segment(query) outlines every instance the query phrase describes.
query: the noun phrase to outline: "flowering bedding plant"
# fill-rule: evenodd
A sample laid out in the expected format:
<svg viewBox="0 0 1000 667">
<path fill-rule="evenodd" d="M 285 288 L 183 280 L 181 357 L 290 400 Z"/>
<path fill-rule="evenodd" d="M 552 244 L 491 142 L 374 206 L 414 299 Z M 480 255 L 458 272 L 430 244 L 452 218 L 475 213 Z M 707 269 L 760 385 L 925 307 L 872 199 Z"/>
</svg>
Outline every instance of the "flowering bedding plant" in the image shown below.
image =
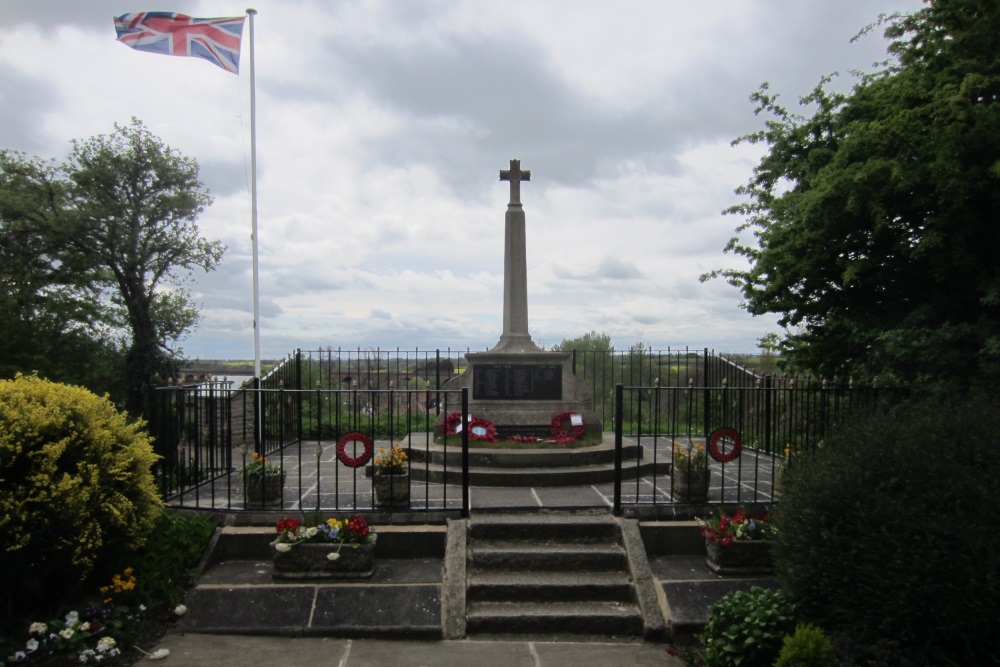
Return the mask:
<svg viewBox="0 0 1000 667">
<path fill-rule="evenodd" d="M 65 614 L 65 618 L 31 622 L 27 630 L 27 638 L 19 648 L 5 654 L 0 652 L 0 665 L 4 665 L 4 658 L 11 664 L 45 662 L 44 664 L 56 664 L 47 660 L 69 659 L 78 664 L 92 664 L 111 661 L 122 653 L 116 634 L 120 637 L 135 630 L 127 630 L 126 626 L 137 626 L 146 607 L 140 604 L 134 610 L 121 602 L 129 600 L 136 584 L 133 568 L 129 567 L 120 574 L 114 574 L 111 585 L 100 587 L 101 601 L 88 603 Z"/>
<path fill-rule="evenodd" d="M 348 518 L 330 518 L 324 521 L 308 518 L 305 522 L 291 518 L 285 518 L 277 522 L 275 528 L 278 535 L 274 545 L 277 552 L 284 553 L 290 551 L 294 545 L 308 543 L 336 545 L 337 549 L 326 556 L 330 560 L 337 560 L 340 556 L 340 551 L 345 545 L 356 549 L 362 544 L 375 542 L 376 535 L 371 532 L 369 524 L 361 515 Z"/>
<path fill-rule="evenodd" d="M 408 458 L 406 452 L 395 443 L 392 448 L 387 451 L 384 447 L 380 447 L 374 459 L 374 466 L 376 474 L 402 474 L 407 471 L 408 463 Z"/>
<path fill-rule="evenodd" d="M 776 530 L 767 511 L 762 511 L 749 515 L 744 508 L 740 508 L 731 514 L 719 510 L 716 516 L 710 519 L 699 519 L 701 526 L 701 536 L 710 541 L 718 541 L 722 547 L 729 547 L 736 541 L 764 540 L 774 538 Z"/>
<path fill-rule="evenodd" d="M 705 467 L 707 462 L 705 446 L 699 443 L 693 443 L 689 441 L 686 445 L 681 445 L 678 441 L 673 441 L 673 468 L 682 470 L 695 469 L 701 469 Z"/>
<path fill-rule="evenodd" d="M 250 485 L 257 485 L 261 484 L 265 476 L 273 474 L 280 474 L 281 470 L 280 466 L 270 463 L 266 457 L 262 456 L 258 452 L 253 452 L 251 462 L 245 465 L 243 469 L 243 479 L 245 484 Z"/>
</svg>

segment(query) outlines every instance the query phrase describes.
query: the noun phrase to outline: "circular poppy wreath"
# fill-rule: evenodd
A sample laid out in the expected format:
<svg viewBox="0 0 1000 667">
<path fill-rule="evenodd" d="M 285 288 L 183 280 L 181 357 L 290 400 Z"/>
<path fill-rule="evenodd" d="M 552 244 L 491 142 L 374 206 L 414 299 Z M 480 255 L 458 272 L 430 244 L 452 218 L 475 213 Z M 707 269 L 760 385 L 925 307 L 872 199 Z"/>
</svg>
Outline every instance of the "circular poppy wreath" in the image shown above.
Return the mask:
<svg viewBox="0 0 1000 667">
<path fill-rule="evenodd" d="M 729 427 L 720 427 L 711 433 L 708 440 L 708 450 L 713 459 L 723 463 L 732 461 L 740 455 L 742 447 L 740 433 L 734 429 Z M 720 442 L 724 439 L 732 440 L 732 447 L 728 452 L 724 453 L 720 450 Z"/>
<path fill-rule="evenodd" d="M 443 434 L 448 436 L 455 435 L 457 427 L 462 422 L 462 414 L 459 412 L 454 412 L 446 416 L 442 422 L 442 427 Z"/>
<path fill-rule="evenodd" d="M 552 436 L 557 439 L 570 439 L 574 440 L 582 438 L 586 432 L 586 428 L 583 423 L 573 427 L 571 433 L 567 433 L 563 426 L 563 422 L 571 421 L 571 416 L 579 413 L 572 411 L 565 411 L 557 414 L 551 419 L 550 430 Z"/>
<path fill-rule="evenodd" d="M 351 468 L 357 468 L 368 462 L 371 458 L 373 454 L 373 445 L 372 440 L 362 433 L 358 432 L 350 432 L 339 439 L 337 445 L 337 457 L 343 464 Z M 351 442 L 361 442 L 364 448 L 363 453 L 357 457 L 353 457 L 348 454 L 346 450 L 346 445 Z"/>
<path fill-rule="evenodd" d="M 469 436 L 476 440 L 488 442 L 497 442 L 497 430 L 495 425 L 490 421 L 484 418 L 477 417 L 470 420 L 469 425 Z M 482 433 L 477 433 L 477 430 L 482 431 Z"/>
</svg>

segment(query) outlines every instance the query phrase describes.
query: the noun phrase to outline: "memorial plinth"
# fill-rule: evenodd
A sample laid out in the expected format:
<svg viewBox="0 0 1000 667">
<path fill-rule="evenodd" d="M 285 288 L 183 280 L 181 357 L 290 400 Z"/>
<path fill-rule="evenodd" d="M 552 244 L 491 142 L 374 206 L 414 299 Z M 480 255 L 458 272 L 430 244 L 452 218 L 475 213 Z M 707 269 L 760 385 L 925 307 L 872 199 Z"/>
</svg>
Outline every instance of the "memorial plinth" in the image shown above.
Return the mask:
<svg viewBox="0 0 1000 667">
<path fill-rule="evenodd" d="M 575 412 L 582 416 L 589 436 L 600 437 L 602 426 L 593 411 L 593 399 L 588 387 L 573 374 L 571 352 L 547 352 L 534 344 L 528 331 L 525 215 L 520 200 L 520 182 L 530 180 L 530 171 L 521 171 L 519 160 L 510 160 L 510 169 L 500 171 L 500 180 L 510 181 L 510 198 L 505 217 L 503 332 L 497 345 L 487 352 L 467 354 L 468 366 L 465 372 L 447 383 L 447 389 L 469 388 L 470 416 L 486 418 L 496 425 L 500 439 L 514 435 L 548 435 L 552 419 L 560 413 Z"/>
<path fill-rule="evenodd" d="M 469 388 L 469 411 L 471 416 L 488 419 L 496 425 L 501 440 L 512 435 L 531 435 L 543 437 L 548 435 L 552 418 L 563 412 L 575 412 L 581 415 L 587 430 L 587 436 L 600 437 L 602 426 L 593 409 L 592 394 L 586 384 L 573 374 L 571 352 L 548 352 L 540 349 L 534 352 L 508 352 L 491 350 L 486 352 L 467 354 L 468 366 L 463 374 L 452 379 L 446 387 L 450 389 Z"/>
</svg>

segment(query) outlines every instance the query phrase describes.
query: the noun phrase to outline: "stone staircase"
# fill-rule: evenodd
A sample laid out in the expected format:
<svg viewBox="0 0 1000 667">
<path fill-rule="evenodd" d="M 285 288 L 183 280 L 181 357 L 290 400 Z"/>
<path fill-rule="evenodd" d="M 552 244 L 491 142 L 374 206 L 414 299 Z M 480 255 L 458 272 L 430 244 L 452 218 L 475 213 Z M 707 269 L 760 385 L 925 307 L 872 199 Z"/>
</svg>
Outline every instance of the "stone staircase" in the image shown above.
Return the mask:
<svg viewBox="0 0 1000 667">
<path fill-rule="evenodd" d="M 596 445 L 574 449 L 559 448 L 541 449 L 469 448 L 469 476 L 471 486 L 514 487 L 552 487 L 590 485 L 614 482 L 614 442 L 605 442 Z M 438 444 L 428 446 L 415 443 L 410 450 L 411 463 L 410 474 L 415 481 L 449 484 L 462 484 L 461 444 L 453 444 L 446 448 Z M 670 473 L 670 456 L 655 462 L 643 446 L 628 442 L 623 445 L 622 458 L 622 478 L 630 479 L 655 473 L 665 475 Z"/>
<path fill-rule="evenodd" d="M 641 637 L 662 626 L 662 615 L 651 623 L 645 619 L 630 557 L 619 523 L 606 513 L 576 513 L 554 512 L 525 514 L 481 514 L 470 519 L 467 526 L 466 605 L 465 629 L 468 636 L 495 635 L 584 635 L 622 638 Z M 658 608 L 649 611 L 658 614 Z"/>
</svg>

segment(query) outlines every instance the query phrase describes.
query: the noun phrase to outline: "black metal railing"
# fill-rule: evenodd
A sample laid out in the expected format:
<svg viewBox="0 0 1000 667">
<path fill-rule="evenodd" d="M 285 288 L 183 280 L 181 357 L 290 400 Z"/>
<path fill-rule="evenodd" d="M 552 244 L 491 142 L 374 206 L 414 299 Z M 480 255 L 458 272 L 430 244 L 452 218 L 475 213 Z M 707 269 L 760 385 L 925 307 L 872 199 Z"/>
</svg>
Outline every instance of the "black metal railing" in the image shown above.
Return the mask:
<svg viewBox="0 0 1000 667">
<path fill-rule="evenodd" d="M 435 428 L 441 417 L 457 412 L 469 419 L 467 390 L 447 389 L 447 382 L 467 370 L 463 351 L 325 350 L 313 353 L 294 352 L 263 378 L 239 389 L 218 381 L 155 390 L 150 425 L 159 459 L 154 471 L 162 494 L 170 505 L 225 510 L 258 509 L 367 511 L 378 509 L 371 461 L 358 462 L 367 439 L 375 451 L 398 443 L 408 452 L 410 500 L 405 508 L 393 508 L 393 512 L 469 511 L 468 428 L 445 438 Z M 634 349 L 624 352 L 574 351 L 574 373 L 585 379 L 594 393 L 595 409 L 615 443 L 614 512 L 626 507 L 770 502 L 776 499 L 775 480 L 782 467 L 793 464 L 788 454 L 806 454 L 821 446 L 832 428 L 850 415 L 895 399 L 897 392 L 817 381 L 764 377 L 706 350 Z M 710 450 L 712 434 L 722 426 L 733 430 L 741 441 L 742 453 L 725 461 L 708 457 L 708 495 L 692 498 L 694 470 L 689 459 L 682 467 L 674 466 L 674 445 Z M 264 490 L 249 491 L 243 475 L 255 456 L 266 458 L 282 474 L 278 497 L 269 504 Z M 462 463 L 461 485 L 455 477 L 456 459 Z M 347 456 L 336 451 L 343 438 Z M 461 448 L 462 458 L 446 456 Z M 688 487 L 677 485 L 683 476 Z"/>
<path fill-rule="evenodd" d="M 409 454 L 407 480 L 410 492 L 406 506 L 390 506 L 393 511 L 455 510 L 468 515 L 468 493 L 445 484 L 432 484 L 431 462 L 441 461 L 440 477 L 448 476 L 448 452 L 468 447 L 467 427 L 460 436 L 439 437 L 434 433 L 437 408 L 468 415 L 468 390 L 326 389 L 288 389 L 278 380 L 276 389 L 232 388 L 221 383 L 157 388 L 150 423 L 156 453 L 161 457 L 154 469 L 160 492 L 171 506 L 224 510 L 378 510 L 372 456 L 397 444 Z M 245 473 L 260 456 L 282 478 L 276 498 L 246 482 Z"/>
<path fill-rule="evenodd" d="M 865 388 L 821 382 L 797 384 L 793 381 L 772 382 L 769 377 L 748 387 L 706 387 L 616 386 L 615 395 L 616 415 L 623 415 L 615 424 L 616 467 L 614 513 L 621 513 L 623 505 L 770 503 L 777 498 L 775 482 L 783 468 L 823 445 L 833 427 L 859 413 L 898 400 L 899 392 L 885 389 Z M 653 458 L 652 472 L 640 472 L 638 465 L 632 478 L 623 477 L 622 450 L 627 439 L 640 446 L 637 456 Z M 695 494 L 677 484 L 677 478 L 690 478 L 691 467 L 703 465 L 708 474 L 708 494 Z M 713 447 L 713 433 L 718 435 L 720 446 Z M 696 457 L 684 454 L 694 450 Z M 739 455 L 732 455 L 738 444 Z"/>
</svg>

